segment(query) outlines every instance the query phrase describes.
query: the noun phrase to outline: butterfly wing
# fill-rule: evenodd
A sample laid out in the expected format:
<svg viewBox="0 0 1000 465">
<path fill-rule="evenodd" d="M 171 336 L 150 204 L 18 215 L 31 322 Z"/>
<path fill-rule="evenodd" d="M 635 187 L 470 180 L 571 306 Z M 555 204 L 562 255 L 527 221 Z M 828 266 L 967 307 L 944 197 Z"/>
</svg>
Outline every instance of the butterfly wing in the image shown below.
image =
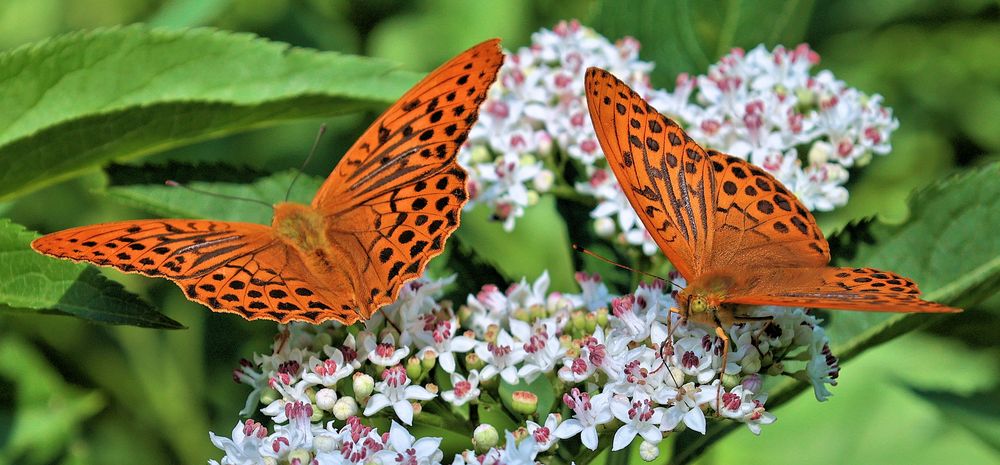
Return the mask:
<svg viewBox="0 0 1000 465">
<path fill-rule="evenodd" d="M 771 305 L 887 312 L 925 312 L 932 313 L 959 312 L 963 310 L 920 299 L 920 290 L 913 281 L 894 273 L 870 268 L 849 268 L 824 267 L 820 268 L 777 269 L 770 273 L 767 279 L 748 283 L 746 289 L 739 290 L 724 301 L 731 303 L 754 305 Z"/>
<path fill-rule="evenodd" d="M 465 171 L 458 164 L 456 154 L 478 116 L 478 110 L 504 59 L 497 40 L 490 40 L 467 50 L 432 72 L 380 116 L 345 155 L 314 198 L 313 207 L 324 213 L 328 222 L 327 235 L 355 261 L 354 282 L 362 319 L 366 318 L 380 306 L 392 301 L 403 283 L 420 275 L 430 259 L 441 253 L 446 239 L 459 225 L 459 214 L 467 199 Z"/>
<path fill-rule="evenodd" d="M 653 238 L 682 275 L 689 280 L 715 270 L 745 269 L 756 266 L 765 255 L 773 266 L 801 267 L 822 266 L 829 262 L 829 248 L 811 215 L 794 196 L 769 174 L 741 159 L 712 151 L 706 151 L 690 138 L 676 123 L 661 114 L 624 83 L 606 71 L 591 67 L 586 74 L 586 88 L 588 104 L 600 144 L 626 196 Z"/>
<path fill-rule="evenodd" d="M 248 319 L 262 318 L 285 322 L 296 320 L 316 322 L 332 318 L 344 321 L 345 315 L 333 310 L 331 302 L 339 302 L 336 293 L 320 284 L 307 270 L 295 253 L 275 236 L 271 228 L 259 224 L 196 220 L 175 220 L 140 220 L 101 224 L 69 229 L 38 238 L 30 244 L 36 251 L 55 257 L 113 267 L 128 272 L 168 278 L 182 288 L 188 298 L 221 312 L 236 313 Z"/>
<path fill-rule="evenodd" d="M 682 276 L 689 280 L 703 272 L 704 259 L 713 242 L 712 207 L 713 177 L 708 167 L 707 154 L 672 121 L 664 117 L 624 83 L 606 71 L 598 68 L 588 68 L 585 83 L 588 107 L 600 145 L 625 195 L 650 234 Z"/>
</svg>

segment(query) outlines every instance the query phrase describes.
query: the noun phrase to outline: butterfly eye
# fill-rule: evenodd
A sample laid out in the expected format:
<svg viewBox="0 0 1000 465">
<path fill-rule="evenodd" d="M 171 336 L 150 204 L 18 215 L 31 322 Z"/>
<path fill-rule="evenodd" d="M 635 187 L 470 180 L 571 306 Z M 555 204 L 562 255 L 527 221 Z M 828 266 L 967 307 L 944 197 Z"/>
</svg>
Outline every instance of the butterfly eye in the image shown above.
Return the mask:
<svg viewBox="0 0 1000 465">
<path fill-rule="evenodd" d="M 707 301 L 704 297 L 696 296 L 691 298 L 689 306 L 689 309 L 691 312 L 698 313 L 707 311 L 709 306 Z"/>
</svg>

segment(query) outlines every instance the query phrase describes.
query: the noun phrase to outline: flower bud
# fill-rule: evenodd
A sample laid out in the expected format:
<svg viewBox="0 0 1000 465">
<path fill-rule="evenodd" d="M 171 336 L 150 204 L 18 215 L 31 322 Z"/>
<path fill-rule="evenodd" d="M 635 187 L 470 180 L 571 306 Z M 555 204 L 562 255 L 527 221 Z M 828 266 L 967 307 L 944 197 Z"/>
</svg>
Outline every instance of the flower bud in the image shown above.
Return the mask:
<svg viewBox="0 0 1000 465">
<path fill-rule="evenodd" d="M 300 449 L 295 449 L 289 452 L 287 458 L 288 464 L 293 464 L 298 463 L 304 465 L 309 464 L 312 459 L 310 451 L 306 449 L 298 448 Z"/>
<path fill-rule="evenodd" d="M 653 444 L 645 440 L 640 443 L 639 450 L 639 454 L 642 459 L 647 462 L 650 462 L 658 458 L 659 454 L 659 448 L 657 444 Z"/>
<path fill-rule="evenodd" d="M 538 404 L 538 396 L 528 391 L 515 391 L 512 395 L 512 406 L 514 411 L 526 415 L 531 415 L 536 412 Z"/>
<path fill-rule="evenodd" d="M 540 199 L 540 196 L 538 192 L 534 190 L 527 190 L 527 206 L 533 206 L 537 204 Z"/>
<path fill-rule="evenodd" d="M 335 390 L 328 388 L 321 388 L 316 394 L 316 398 L 315 403 L 319 410 L 331 411 L 337 401 L 337 394 Z"/>
<path fill-rule="evenodd" d="M 473 144 L 470 156 L 471 160 L 476 163 L 483 163 L 489 161 L 492 157 L 489 151 L 485 145 Z"/>
<path fill-rule="evenodd" d="M 323 347 L 332 345 L 332 337 L 329 333 L 325 332 L 321 332 L 315 336 L 312 342 L 312 346 L 316 352 L 322 352 Z"/>
<path fill-rule="evenodd" d="M 779 362 L 775 362 L 769 367 L 767 371 L 767 375 L 774 376 L 781 375 L 784 371 L 783 363 Z"/>
<path fill-rule="evenodd" d="M 609 312 L 606 307 L 598 308 L 596 312 L 597 324 L 603 328 L 607 327 L 609 323 L 608 316 Z"/>
<path fill-rule="evenodd" d="M 466 367 L 470 370 L 482 370 L 485 365 L 483 361 L 478 355 L 473 352 L 466 353 L 465 359 Z"/>
<path fill-rule="evenodd" d="M 276 400 L 282 396 L 274 389 L 269 387 L 263 390 L 261 394 L 260 401 L 263 405 L 268 405 Z"/>
<path fill-rule="evenodd" d="M 491 425 L 487 424 L 480 424 L 474 431 L 472 441 L 476 454 L 483 454 L 491 448 L 497 446 L 499 439 L 499 435 L 497 429 Z"/>
<path fill-rule="evenodd" d="M 737 385 L 741 381 L 740 376 L 726 373 L 721 377 L 723 386 L 730 389 Z"/>
<path fill-rule="evenodd" d="M 525 322 L 531 322 L 531 316 L 528 310 L 524 308 L 515 308 L 511 313 L 511 317 L 517 320 Z"/>
<path fill-rule="evenodd" d="M 866 151 L 863 153 L 854 160 L 854 165 L 857 167 L 863 167 L 870 163 L 873 157 L 873 153 L 870 151 Z"/>
<path fill-rule="evenodd" d="M 816 94 L 811 89 L 804 87 L 796 88 L 795 95 L 797 99 L 796 110 L 799 113 L 806 113 L 816 107 Z"/>
<path fill-rule="evenodd" d="M 529 312 L 532 319 L 540 319 L 544 318 L 548 316 L 545 307 L 539 304 L 536 304 L 529 307 Z"/>
<path fill-rule="evenodd" d="M 354 374 L 353 379 L 353 388 L 355 396 L 361 399 L 365 399 L 372 394 L 374 387 L 374 379 L 369 375 L 359 372 Z"/>
<path fill-rule="evenodd" d="M 484 342 L 491 343 L 496 343 L 500 328 L 495 324 L 489 325 L 484 333 L 483 338 Z"/>
<path fill-rule="evenodd" d="M 742 366 L 742 373 L 755 373 L 760 371 L 761 367 L 760 354 L 756 351 L 749 351 L 740 362 Z"/>
<path fill-rule="evenodd" d="M 586 313 L 584 316 L 584 331 L 589 334 L 593 333 L 597 325 L 597 321 L 595 313 Z"/>
<path fill-rule="evenodd" d="M 423 373 L 422 364 L 420 360 L 416 357 L 412 355 L 407 361 L 405 366 L 407 375 L 410 379 L 415 380 L 420 378 Z"/>
<path fill-rule="evenodd" d="M 747 390 L 754 393 L 759 393 L 763 384 L 763 380 L 761 376 L 757 373 L 753 373 L 742 380 L 741 385 Z"/>
<path fill-rule="evenodd" d="M 457 315 L 460 323 L 463 324 L 467 323 L 472 315 L 472 309 L 466 305 L 461 305 L 458 310 Z"/>
<path fill-rule="evenodd" d="M 581 330 L 585 327 L 585 321 L 584 312 L 578 310 L 571 313 L 570 320 L 570 324 L 573 328 Z"/>
<path fill-rule="evenodd" d="M 818 166 L 826 164 L 833 149 L 832 145 L 824 141 L 816 141 L 810 148 L 808 154 L 808 158 L 810 165 Z"/>
<path fill-rule="evenodd" d="M 607 239 L 614 235 L 616 228 L 615 222 L 611 219 L 606 217 L 601 217 L 594 220 L 594 228 L 595 232 L 599 237 Z"/>
<path fill-rule="evenodd" d="M 324 410 L 317 408 L 311 408 L 312 415 L 310 417 L 310 422 L 315 423 L 320 422 L 323 418 L 325 414 Z"/>
<path fill-rule="evenodd" d="M 354 398 L 349 396 L 347 397 L 342 397 L 336 401 L 333 410 L 334 417 L 342 421 L 346 420 L 346 419 L 357 415 L 359 410 L 358 405 Z"/>
<path fill-rule="evenodd" d="M 541 193 L 547 192 L 552 187 L 554 180 L 554 175 L 551 171 L 543 169 L 533 178 L 533 185 L 534 189 Z"/>
<path fill-rule="evenodd" d="M 338 442 L 336 438 L 332 436 L 326 434 L 322 434 L 315 437 L 313 444 L 316 451 L 320 453 L 329 452 L 333 452 L 336 448 Z"/>
<path fill-rule="evenodd" d="M 423 353 L 421 360 L 421 367 L 424 372 L 430 372 L 434 367 L 436 363 L 437 353 L 433 349 L 427 348 Z"/>
</svg>

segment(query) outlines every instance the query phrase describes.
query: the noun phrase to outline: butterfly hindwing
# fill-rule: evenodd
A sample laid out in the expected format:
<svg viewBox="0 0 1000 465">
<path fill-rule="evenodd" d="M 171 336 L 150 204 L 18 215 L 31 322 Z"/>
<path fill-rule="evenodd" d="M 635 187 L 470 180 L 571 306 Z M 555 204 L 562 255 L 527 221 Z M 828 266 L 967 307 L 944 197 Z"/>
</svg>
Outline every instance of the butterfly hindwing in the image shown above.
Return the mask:
<svg viewBox="0 0 1000 465">
<path fill-rule="evenodd" d="M 772 267 L 822 267 L 830 262 L 829 246 L 812 215 L 797 198 L 769 173 L 742 159 L 710 150 L 709 157 L 715 180 L 713 227 L 716 231 L 715 240 L 721 247 L 711 249 L 710 270 L 744 269 L 765 259 Z"/>
<path fill-rule="evenodd" d="M 457 150 L 463 144 L 503 60 L 498 41 L 491 40 L 471 48 L 431 73 L 378 118 L 343 158 L 314 199 L 313 207 L 327 215 L 329 239 L 357 259 L 355 285 L 362 317 L 366 318 L 380 306 L 392 301 L 403 283 L 420 275 L 430 259 L 442 252 L 446 240 L 458 226 L 460 211 L 467 201 L 466 174 L 456 159 Z"/>
<path fill-rule="evenodd" d="M 913 281 L 892 272 L 869 268 L 824 267 L 799 269 L 793 268 L 771 270 L 771 279 L 766 283 L 756 283 L 728 298 L 725 302 L 753 305 L 771 305 L 887 312 L 957 312 L 962 310 L 921 299 L 919 289 Z"/>
</svg>

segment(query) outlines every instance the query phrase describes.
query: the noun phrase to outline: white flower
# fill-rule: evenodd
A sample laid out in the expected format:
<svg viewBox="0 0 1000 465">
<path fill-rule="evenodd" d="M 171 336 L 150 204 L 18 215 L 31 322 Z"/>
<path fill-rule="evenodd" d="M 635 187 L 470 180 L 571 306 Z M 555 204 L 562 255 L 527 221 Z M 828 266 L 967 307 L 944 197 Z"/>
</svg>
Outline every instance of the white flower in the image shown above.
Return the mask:
<svg viewBox="0 0 1000 465">
<path fill-rule="evenodd" d="M 706 429 L 706 419 L 701 406 L 713 401 L 718 397 L 713 386 L 696 387 L 694 383 L 690 382 L 678 388 L 665 388 L 662 397 L 663 404 L 668 402 L 672 405 L 667 409 L 660 426 L 662 431 L 673 431 L 682 420 L 689 429 L 705 434 Z"/>
<path fill-rule="evenodd" d="M 224 451 L 225 455 L 221 462 L 222 465 L 252 465 L 260 463 L 264 460 L 260 452 L 261 441 L 268 435 L 265 427 L 249 418 L 245 423 L 238 421 L 232 432 L 232 439 L 218 436 L 210 432 L 210 441 L 218 448 Z"/>
<path fill-rule="evenodd" d="M 322 385 L 328 387 L 335 386 L 337 382 L 349 376 L 353 373 L 354 369 L 352 365 L 345 363 L 343 354 L 339 349 L 334 349 L 332 355 L 327 359 L 322 361 L 315 357 L 310 357 L 309 364 L 311 370 L 303 374 L 302 378 L 309 383 L 315 385 Z"/>
<path fill-rule="evenodd" d="M 458 373 L 451 373 L 452 390 L 445 391 L 441 393 L 442 399 L 457 407 L 461 406 L 471 400 L 479 398 L 480 392 L 478 387 L 479 381 L 479 374 L 477 370 L 471 370 L 467 378 Z"/>
<path fill-rule="evenodd" d="M 363 339 L 364 348 L 369 361 L 378 366 L 384 367 L 399 364 L 402 359 L 410 354 L 410 346 L 404 346 L 397 348 L 392 334 L 386 334 L 383 338 L 381 343 L 376 344 L 373 336 Z"/>
<path fill-rule="evenodd" d="M 421 386 L 410 386 L 411 380 L 407 377 L 405 369 L 399 365 L 383 370 L 382 377 L 383 381 L 376 383 L 375 389 L 376 393 L 370 398 L 364 411 L 364 416 L 371 416 L 386 407 L 391 406 L 399 420 L 411 426 L 414 412 L 410 400 L 429 400 L 436 396 Z"/>
<path fill-rule="evenodd" d="M 647 441 L 654 444 L 659 443 L 662 439 L 662 434 L 658 426 L 662 419 L 664 411 L 663 407 L 655 407 L 650 398 L 641 392 L 637 392 L 631 400 L 623 395 L 616 395 L 611 399 L 610 408 L 615 417 L 625 424 L 616 431 L 613 440 L 612 450 L 621 450 L 630 444 L 638 434 Z"/>
<path fill-rule="evenodd" d="M 550 413 L 546 418 L 544 424 L 540 425 L 534 421 L 526 420 L 526 427 L 529 434 L 536 442 L 538 451 L 547 451 L 556 443 L 558 438 L 555 433 L 561 419 L 560 415 L 556 413 Z"/>
<path fill-rule="evenodd" d="M 393 420 L 386 444 L 387 448 L 376 453 L 371 459 L 383 465 L 428 465 L 439 464 L 444 455 L 440 448 L 442 438 L 432 437 L 425 437 L 418 440 L 407 431 L 404 427 Z"/>
<path fill-rule="evenodd" d="M 548 327 L 544 324 L 539 325 L 533 330 L 528 324 L 518 320 L 510 320 L 511 330 L 522 340 L 526 340 L 522 347 L 525 354 L 524 363 L 518 371 L 518 376 L 525 379 L 529 383 L 533 382 L 538 376 L 552 371 L 558 361 L 562 359 L 567 350 L 561 344 L 556 334 L 555 328 Z"/>
<path fill-rule="evenodd" d="M 455 334 L 459 328 L 457 317 L 443 320 L 437 319 L 433 314 L 424 315 L 424 323 L 419 331 L 415 331 L 415 337 L 418 347 L 426 348 L 436 357 L 438 362 L 447 373 L 454 373 L 456 366 L 455 353 L 464 353 L 473 349 L 476 345 L 476 340 L 467 335 L 461 335 Z"/>
<path fill-rule="evenodd" d="M 813 329 L 813 340 L 809 347 L 810 358 L 807 363 L 806 371 L 810 382 L 813 386 L 817 400 L 824 401 L 833 394 L 826 388 L 827 384 L 835 386 L 839 375 L 839 363 L 837 357 L 833 355 L 829 347 L 829 343 L 824 330 L 817 324 Z"/>
<path fill-rule="evenodd" d="M 522 439 L 520 443 L 516 442 L 512 432 L 506 432 L 505 436 L 506 442 L 500 463 L 507 465 L 535 465 L 535 458 L 539 451 L 538 446 L 532 435 Z"/>
<path fill-rule="evenodd" d="M 687 375 L 695 376 L 698 382 L 704 384 L 715 378 L 717 372 L 713 365 L 715 341 L 715 337 L 709 335 L 701 329 L 693 329 L 684 337 L 677 341 L 674 345 L 673 364 L 678 367 Z"/>
<path fill-rule="evenodd" d="M 558 426 L 555 432 L 556 436 L 562 439 L 569 438 L 580 434 L 582 444 L 592 450 L 596 450 L 599 441 L 596 426 L 610 422 L 614 417 L 609 407 L 611 393 L 602 393 L 591 397 L 588 393 L 580 391 L 574 387 L 569 394 L 564 394 L 563 401 L 574 413 L 573 418 L 566 420 Z"/>
<path fill-rule="evenodd" d="M 481 378 L 486 381 L 499 374 L 503 380 L 510 384 L 517 384 L 519 379 L 517 365 L 524 359 L 525 355 L 522 344 L 516 344 L 510 335 L 506 330 L 499 330 L 496 342 L 481 343 L 476 347 L 475 352 L 486 364 L 481 373 Z"/>
<path fill-rule="evenodd" d="M 312 404 L 300 402 L 293 402 L 285 405 L 284 409 L 288 423 L 284 425 L 276 425 L 274 433 L 264 439 L 262 450 L 264 455 L 283 460 L 291 451 L 298 449 L 311 449 L 313 445 L 314 434 L 310 421 L 313 411 Z"/>
</svg>

